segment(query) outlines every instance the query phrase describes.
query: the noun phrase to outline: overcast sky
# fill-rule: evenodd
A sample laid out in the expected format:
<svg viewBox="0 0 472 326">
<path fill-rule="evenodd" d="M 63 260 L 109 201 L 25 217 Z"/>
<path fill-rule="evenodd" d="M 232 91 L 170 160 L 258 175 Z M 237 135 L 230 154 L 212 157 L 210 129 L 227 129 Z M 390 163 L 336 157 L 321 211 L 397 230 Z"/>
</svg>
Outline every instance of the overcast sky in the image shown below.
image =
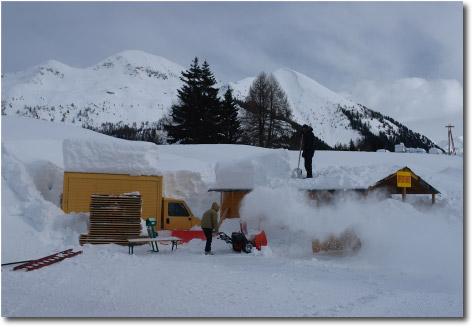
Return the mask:
<svg viewBox="0 0 472 326">
<path fill-rule="evenodd" d="M 223 81 L 237 81 L 246 77 L 255 76 L 262 71 L 271 72 L 282 67 L 288 67 L 304 74 L 329 88 L 373 109 L 388 115 L 437 141 L 447 138 L 445 123 L 455 123 L 454 135 L 462 135 L 463 100 L 463 2 L 212 2 L 2 2 L 1 64 L 3 73 L 22 70 L 51 59 L 57 60 L 73 67 L 85 68 L 121 51 L 135 49 L 162 56 L 187 68 L 195 56 L 207 60 L 217 79 Z"/>
</svg>

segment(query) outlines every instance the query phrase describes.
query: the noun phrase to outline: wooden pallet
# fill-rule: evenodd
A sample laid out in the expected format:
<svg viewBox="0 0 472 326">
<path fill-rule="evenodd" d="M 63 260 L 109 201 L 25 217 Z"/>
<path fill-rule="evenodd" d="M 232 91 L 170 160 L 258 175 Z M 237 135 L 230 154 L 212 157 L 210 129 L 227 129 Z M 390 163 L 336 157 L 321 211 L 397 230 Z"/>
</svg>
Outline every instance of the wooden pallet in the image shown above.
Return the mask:
<svg viewBox="0 0 472 326">
<path fill-rule="evenodd" d="M 114 195 L 109 195 L 93 194 L 91 198 L 89 232 L 85 234 L 80 235 L 79 241 L 81 245 L 86 243 L 95 244 L 105 244 L 114 243 L 122 245 L 127 245 L 127 239 L 132 238 L 141 237 L 141 222 L 142 200 L 141 196 L 133 194 L 123 195 L 118 196 Z"/>
</svg>

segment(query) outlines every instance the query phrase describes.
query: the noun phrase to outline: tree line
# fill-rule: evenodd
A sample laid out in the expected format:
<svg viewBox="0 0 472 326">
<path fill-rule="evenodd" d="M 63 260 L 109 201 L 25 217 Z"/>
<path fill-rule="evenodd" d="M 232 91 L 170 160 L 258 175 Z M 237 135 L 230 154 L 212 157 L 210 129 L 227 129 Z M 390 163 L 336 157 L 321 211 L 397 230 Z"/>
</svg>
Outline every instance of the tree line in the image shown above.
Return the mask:
<svg viewBox="0 0 472 326">
<path fill-rule="evenodd" d="M 286 95 L 275 77 L 262 72 L 256 78 L 250 87 L 248 96 L 243 101 L 234 99 L 231 87 L 226 88 L 223 99 L 219 99 L 218 95 L 220 91 L 216 86 L 216 81 L 206 60 L 200 67 L 198 58 L 195 58 L 187 71 L 182 72 L 183 87 L 178 90 L 178 100 L 170 109 L 169 115 L 164 119 L 164 128 L 168 136 L 168 142 L 186 144 L 245 144 L 270 148 L 292 148 L 295 142 L 296 130 L 291 122 L 292 112 Z"/>
<path fill-rule="evenodd" d="M 398 127 L 398 132 L 392 132 L 388 135 L 386 132 L 380 131 L 377 135 L 372 133 L 369 123 L 362 120 L 363 117 L 357 112 L 341 108 L 340 109 L 349 120 L 352 128 L 359 131 L 363 138 L 359 142 L 355 143 L 351 139 L 349 146 L 337 144 L 334 149 L 337 150 L 346 150 L 355 151 L 359 150 L 364 151 L 375 151 L 379 149 L 385 149 L 393 152 L 395 145 L 401 142 L 407 147 L 416 148 L 421 148 L 427 151 L 431 148 L 440 148 L 429 139 L 409 129 L 405 126 L 397 121 L 387 116 L 384 116 L 363 106 L 369 117 L 375 118 L 386 126 L 386 121 L 390 122 Z"/>
<path fill-rule="evenodd" d="M 234 98 L 232 89 L 228 86 L 224 89 L 218 89 L 216 80 L 206 60 L 201 65 L 199 59 L 195 56 L 188 70 L 182 72 L 180 78 L 183 83 L 182 87 L 177 90 L 178 94 L 176 101 L 162 119 L 151 124 L 131 125 L 106 123 L 97 128 L 89 127 L 87 128 L 116 137 L 131 140 L 149 141 L 158 144 L 174 143 L 183 144 L 242 144 L 270 148 L 284 148 L 295 150 L 300 149 L 301 133 L 301 126 L 292 120 L 292 111 L 286 94 L 273 74 L 260 73 L 250 86 L 248 94 L 243 100 Z M 358 112 L 339 107 L 340 111 L 349 119 L 352 128 L 359 131 L 362 136 L 361 140 L 352 141 L 348 144 L 336 144 L 333 149 L 315 135 L 315 150 L 330 150 L 373 151 L 380 149 L 394 150 L 394 145 L 402 141 L 407 147 L 418 147 L 426 149 L 437 146 L 425 137 L 412 131 L 396 121 L 364 107 L 369 117 L 377 119 L 386 126 L 388 121 L 398 126 L 399 132 L 373 134 L 370 125 L 362 119 Z M 219 93 L 225 94 L 220 98 Z"/>
</svg>

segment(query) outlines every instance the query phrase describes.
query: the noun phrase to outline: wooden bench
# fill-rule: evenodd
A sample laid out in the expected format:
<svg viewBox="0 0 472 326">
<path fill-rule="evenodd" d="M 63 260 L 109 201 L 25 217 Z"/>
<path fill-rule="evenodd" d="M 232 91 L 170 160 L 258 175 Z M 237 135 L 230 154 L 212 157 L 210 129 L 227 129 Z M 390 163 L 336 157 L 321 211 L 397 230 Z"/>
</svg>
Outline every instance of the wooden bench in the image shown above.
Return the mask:
<svg viewBox="0 0 472 326">
<path fill-rule="evenodd" d="M 139 243 L 151 243 L 153 248 L 153 250 L 151 251 L 159 252 L 157 244 L 157 242 L 161 241 L 165 242 L 166 241 L 170 241 L 172 244 L 172 250 L 174 250 L 174 245 L 177 250 L 177 243 L 183 239 L 176 237 L 169 236 L 171 237 L 166 237 L 146 238 L 142 238 L 128 239 L 129 254 L 133 254 L 134 252 L 134 246 Z M 154 249 L 154 245 L 155 243 L 155 247 Z"/>
</svg>

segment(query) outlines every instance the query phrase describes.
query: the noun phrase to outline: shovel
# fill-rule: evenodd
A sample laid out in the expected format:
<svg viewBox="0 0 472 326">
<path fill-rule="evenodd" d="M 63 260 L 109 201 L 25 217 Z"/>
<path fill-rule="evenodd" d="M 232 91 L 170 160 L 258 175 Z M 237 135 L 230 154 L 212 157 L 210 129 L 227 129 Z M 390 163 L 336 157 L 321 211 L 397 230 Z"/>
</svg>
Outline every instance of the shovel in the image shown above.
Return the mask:
<svg viewBox="0 0 472 326">
<path fill-rule="evenodd" d="M 292 178 L 303 178 L 302 175 L 302 169 L 299 168 L 300 162 L 301 152 L 302 150 L 303 134 L 302 135 L 300 145 L 300 147 L 299 156 L 297 169 L 296 167 L 292 172 Z"/>
</svg>

